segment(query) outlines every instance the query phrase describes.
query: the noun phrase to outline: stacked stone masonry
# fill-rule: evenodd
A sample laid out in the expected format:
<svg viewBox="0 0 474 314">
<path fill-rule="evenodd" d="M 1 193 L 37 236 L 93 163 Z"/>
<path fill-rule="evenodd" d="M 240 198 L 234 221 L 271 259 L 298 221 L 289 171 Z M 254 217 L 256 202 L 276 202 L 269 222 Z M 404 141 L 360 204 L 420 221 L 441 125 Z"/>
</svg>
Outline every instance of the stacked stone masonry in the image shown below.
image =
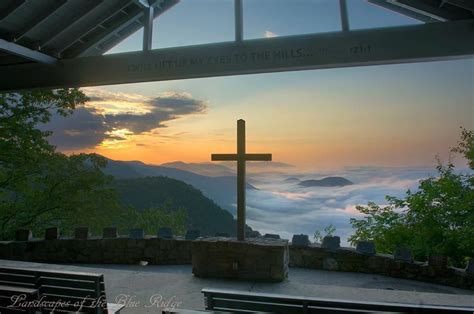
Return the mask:
<svg viewBox="0 0 474 314">
<path fill-rule="evenodd" d="M 202 237 L 195 240 L 187 240 L 177 237 L 170 239 L 164 239 L 148 236 L 143 239 L 132 239 L 128 237 L 110 238 L 69 239 L 63 238 L 50 240 L 34 239 L 27 241 L 0 241 L 0 259 L 56 263 L 133 264 L 145 261 L 152 265 L 174 265 L 191 264 L 194 257 L 198 263 L 205 255 L 217 257 L 216 263 L 222 261 L 227 267 L 237 261 L 237 269 L 257 272 L 264 259 L 271 265 L 273 256 L 275 260 L 274 275 L 279 272 L 275 270 L 280 267 L 279 275 L 275 275 L 274 280 L 278 280 L 278 276 L 286 276 L 287 268 L 280 266 L 288 264 L 284 259 L 280 262 L 281 251 L 263 246 L 249 246 L 242 245 L 237 241 L 227 238 L 222 238 L 218 241 L 202 241 Z M 315 244 L 308 246 L 295 246 L 286 244 L 287 251 L 284 255 L 289 262 L 289 267 L 296 267 L 326 270 L 377 274 L 400 278 L 436 283 L 461 288 L 474 290 L 474 268 L 471 264 L 469 271 L 451 267 L 440 267 L 426 263 L 397 260 L 391 255 L 384 254 L 366 255 L 357 252 L 351 248 L 325 249 Z M 252 261 L 253 256 L 260 256 L 261 261 L 251 265 L 245 261 Z M 203 273 L 196 273 L 197 277 Z M 29 239 L 28 234 L 24 239 Z M 212 272 L 208 266 L 208 272 Z"/>
<path fill-rule="evenodd" d="M 0 259 L 5 259 L 38 262 L 63 263 L 130 264 L 135 264 L 145 260 L 148 264 L 162 265 L 170 265 L 191 264 L 191 249 L 192 241 L 177 239 L 171 239 L 149 238 L 142 239 L 120 238 L 99 238 L 85 240 L 67 239 L 22 241 L 0 242 Z"/>
<path fill-rule="evenodd" d="M 354 248 L 340 248 L 336 250 L 328 250 L 316 245 L 309 246 L 290 246 L 290 267 L 296 267 L 336 271 L 366 273 L 376 274 L 399 278 L 436 283 L 466 289 L 474 290 L 474 273 L 469 273 L 462 269 L 451 267 L 439 267 L 420 262 L 411 262 L 400 260 L 396 260 L 392 255 L 386 254 L 381 254 L 369 255 L 358 253 Z"/>
</svg>

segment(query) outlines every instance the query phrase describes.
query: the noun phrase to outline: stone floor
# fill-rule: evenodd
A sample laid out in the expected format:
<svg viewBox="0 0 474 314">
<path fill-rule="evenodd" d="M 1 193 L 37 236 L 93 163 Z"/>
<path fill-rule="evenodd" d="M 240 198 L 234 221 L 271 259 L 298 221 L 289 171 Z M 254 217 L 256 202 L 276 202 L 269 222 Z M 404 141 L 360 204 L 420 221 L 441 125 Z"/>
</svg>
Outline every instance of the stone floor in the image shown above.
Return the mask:
<svg viewBox="0 0 474 314">
<path fill-rule="evenodd" d="M 376 275 L 324 271 L 295 268 L 290 268 L 289 278 L 281 283 L 238 282 L 232 281 L 194 278 L 191 272 L 191 266 L 150 266 L 128 265 L 67 265 L 45 264 L 0 260 L 0 266 L 23 267 L 104 273 L 105 277 L 107 298 L 109 302 L 115 302 L 118 297 L 127 301 L 127 308 L 121 313 L 156 313 L 159 307 L 176 307 L 188 309 L 204 309 L 204 300 L 200 290 L 205 287 L 222 288 L 237 290 L 340 299 L 414 303 L 454 305 L 461 306 L 474 306 L 474 291 L 458 289 L 439 285 L 392 278 Z M 152 296 L 156 297 L 150 302 Z"/>
</svg>

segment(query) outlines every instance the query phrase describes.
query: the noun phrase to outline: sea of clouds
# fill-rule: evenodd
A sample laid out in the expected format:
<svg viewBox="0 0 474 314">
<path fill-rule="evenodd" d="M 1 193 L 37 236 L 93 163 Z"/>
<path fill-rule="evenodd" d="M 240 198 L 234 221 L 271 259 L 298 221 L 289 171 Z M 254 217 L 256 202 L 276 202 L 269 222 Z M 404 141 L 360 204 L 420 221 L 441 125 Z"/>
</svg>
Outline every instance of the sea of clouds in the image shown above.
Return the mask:
<svg viewBox="0 0 474 314">
<path fill-rule="evenodd" d="M 311 241 L 315 230 L 320 230 L 324 236 L 323 228 L 331 223 L 336 229 L 335 235 L 341 236 L 341 245 L 348 245 L 347 238 L 354 232 L 349 222 L 350 217 L 359 218 L 363 217 L 356 209 L 356 205 L 366 205 L 369 201 L 373 201 L 381 205 L 386 204 L 385 195 L 402 197 L 408 189 L 416 190 L 420 180 L 432 176 L 436 176 L 436 170 L 432 168 L 389 168 L 367 167 L 353 167 L 335 171 L 325 171 L 306 173 L 269 173 L 249 174 L 248 181 L 258 189 L 256 190 L 247 190 L 247 224 L 262 233 L 278 233 L 282 238 L 291 239 L 293 234 L 308 234 Z M 329 176 L 342 176 L 355 184 L 342 187 L 300 187 L 297 182 L 288 182 L 287 178 L 297 178 L 301 180 L 318 179 Z"/>
</svg>

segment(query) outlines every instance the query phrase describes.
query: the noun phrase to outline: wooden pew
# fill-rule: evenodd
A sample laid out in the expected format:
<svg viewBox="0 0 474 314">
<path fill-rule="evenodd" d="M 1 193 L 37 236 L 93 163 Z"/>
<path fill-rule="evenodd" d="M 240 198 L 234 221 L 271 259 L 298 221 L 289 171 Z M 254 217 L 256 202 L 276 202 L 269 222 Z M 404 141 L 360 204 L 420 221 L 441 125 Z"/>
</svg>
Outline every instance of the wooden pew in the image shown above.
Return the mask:
<svg viewBox="0 0 474 314">
<path fill-rule="evenodd" d="M 316 298 L 275 294 L 249 292 L 243 291 L 205 288 L 201 290 L 205 298 L 206 310 L 227 311 L 234 313 L 264 312 L 279 313 L 352 313 L 356 312 L 371 313 L 421 313 L 472 314 L 474 311 L 474 307 L 466 307 L 446 306 L 419 304 L 393 303 L 329 299 L 325 298 Z"/>
<path fill-rule="evenodd" d="M 105 292 L 104 276 L 102 274 L 79 272 L 60 271 L 20 268 L 4 267 L 0 267 L 0 286 L 8 287 L 12 290 L 20 288 L 36 290 L 38 294 L 39 304 L 39 308 L 44 311 L 67 312 L 74 312 L 78 311 L 88 313 L 119 313 L 123 306 L 117 304 L 107 303 Z M 0 289 L 0 297 L 7 293 L 2 294 Z"/>
<path fill-rule="evenodd" d="M 34 305 L 28 307 L 14 306 L 18 304 L 16 298 L 21 297 L 22 302 L 30 302 L 39 300 L 39 293 L 37 289 L 31 289 L 19 287 L 6 286 L 0 285 L 0 313 L 35 313 L 37 309 Z"/>
</svg>

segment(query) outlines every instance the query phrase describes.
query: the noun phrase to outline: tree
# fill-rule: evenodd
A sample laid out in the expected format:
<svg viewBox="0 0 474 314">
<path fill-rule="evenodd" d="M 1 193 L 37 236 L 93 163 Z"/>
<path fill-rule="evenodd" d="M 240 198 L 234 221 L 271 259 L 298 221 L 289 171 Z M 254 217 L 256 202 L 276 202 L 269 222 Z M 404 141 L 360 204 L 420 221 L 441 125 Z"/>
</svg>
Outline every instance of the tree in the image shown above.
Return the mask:
<svg viewBox="0 0 474 314">
<path fill-rule="evenodd" d="M 387 196 L 388 206 L 381 206 L 369 201 L 368 206 L 357 206 L 358 211 L 366 215 L 363 219 L 351 218 L 350 222 L 355 229 L 355 233 L 348 240 L 353 244 L 362 240 L 370 240 L 374 241 L 379 252 L 392 253 L 395 248 L 403 246 L 412 248 L 415 258 L 423 261 L 429 254 L 442 254 L 448 256 L 451 263 L 457 266 L 464 266 L 465 258 L 474 256 L 474 177 L 472 173 L 456 173 L 454 165 L 450 162 L 445 166 L 438 160 L 438 177 L 431 177 L 421 181 L 417 191 L 413 192 L 408 190 L 405 197 L 400 199 L 395 197 Z M 461 140 L 456 148 L 451 151 L 463 154 L 469 163 L 470 169 L 474 171 L 474 148 L 473 144 L 474 132 L 462 129 Z"/>
<path fill-rule="evenodd" d="M 140 178 L 116 180 L 114 185 L 122 201 L 126 204 L 134 207 L 139 211 L 144 211 L 150 208 L 159 208 L 167 212 L 171 212 L 180 209 L 186 208 L 187 218 L 185 224 L 188 228 L 197 229 L 204 235 L 213 235 L 217 232 L 227 232 L 230 234 L 235 234 L 236 225 L 232 215 L 227 211 L 221 208 L 211 200 L 205 197 L 201 191 L 182 181 L 166 177 L 143 177 Z M 156 227 L 153 232 L 156 232 Z"/>
<path fill-rule="evenodd" d="M 160 227 L 168 227 L 172 229 L 175 235 L 184 235 L 187 217 L 187 213 L 185 209 L 181 209 L 173 211 L 160 207 L 150 207 L 143 210 L 139 211 L 132 207 L 128 207 L 127 209 L 123 210 L 117 222 L 118 228 L 127 232 L 132 228 L 142 228 L 146 234 L 155 234 Z"/>
<path fill-rule="evenodd" d="M 45 155 L 49 155 L 54 153 L 54 147 L 48 143 L 47 138 L 51 132 L 42 131 L 37 128 L 38 123 L 47 123 L 54 112 L 62 115 L 66 115 L 73 111 L 77 103 L 83 103 L 86 99 L 85 95 L 76 90 L 62 90 L 58 92 L 48 91 L 36 91 L 11 94 L 0 94 L 0 188 L 5 188 L 14 181 L 20 181 L 26 177 L 33 174 L 35 165 L 43 159 Z"/>
<path fill-rule="evenodd" d="M 463 155 L 468 162 L 469 166 L 471 170 L 474 170 L 474 130 L 468 130 L 464 128 L 461 128 L 461 139 L 458 143 L 457 147 L 451 149 L 452 152 L 459 153 Z"/>
<path fill-rule="evenodd" d="M 49 226 L 60 226 L 66 233 L 71 232 L 74 226 L 89 225 L 93 230 L 102 227 L 120 208 L 114 190 L 110 188 L 111 179 L 102 173 L 101 169 L 105 166 L 105 159 L 99 156 L 83 154 L 68 156 L 55 151 L 55 147 L 49 144 L 47 139 L 51 132 L 39 130 L 38 124 L 48 122 L 53 114 L 66 116 L 72 113 L 76 106 L 84 103 L 88 98 L 78 89 L 63 89 L 59 90 L 42 90 L 0 95 L 0 238 L 4 239 L 11 238 L 17 228 L 30 228 L 36 233 Z"/>
</svg>

